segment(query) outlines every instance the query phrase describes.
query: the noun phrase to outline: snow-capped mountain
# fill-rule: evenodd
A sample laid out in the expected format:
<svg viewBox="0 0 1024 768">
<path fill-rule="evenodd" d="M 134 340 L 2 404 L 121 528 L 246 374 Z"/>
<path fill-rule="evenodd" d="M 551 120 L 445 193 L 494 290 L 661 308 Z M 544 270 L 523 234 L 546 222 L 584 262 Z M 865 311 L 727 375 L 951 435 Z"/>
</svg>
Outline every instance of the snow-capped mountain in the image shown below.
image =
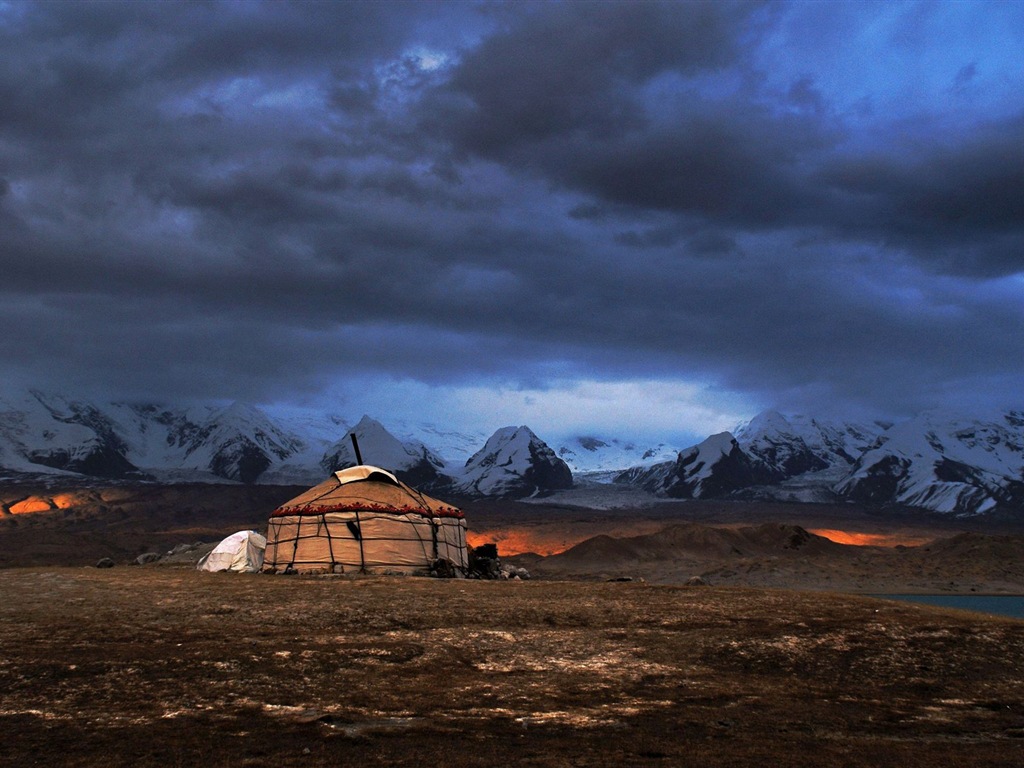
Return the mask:
<svg viewBox="0 0 1024 768">
<path fill-rule="evenodd" d="M 442 457 L 449 467 L 462 467 L 472 455 L 476 453 L 489 437 L 490 432 L 477 430 L 462 431 L 443 427 L 425 422 L 413 422 L 388 419 L 388 430 L 400 440 L 407 443 L 421 443 L 427 445 L 435 455 Z"/>
<path fill-rule="evenodd" d="M 550 448 L 527 427 L 509 427 L 497 430 L 486 442 L 483 448 L 472 455 L 462 467 L 447 462 L 418 440 L 399 440 L 375 419 L 365 416 L 341 440 L 329 447 L 321 462 L 321 467 L 328 472 L 356 464 L 356 458 L 351 436 L 355 434 L 363 461 L 389 469 L 409 484 L 432 492 L 465 496 L 493 496 L 518 497 L 572 487 L 572 475 L 565 463 L 558 459 Z"/>
<path fill-rule="evenodd" d="M 241 404 L 179 408 L 119 403 L 100 405 L 32 391 L 26 398 L 0 401 L 0 453 L 3 468 L 24 472 L 66 472 L 106 478 L 149 477 L 162 480 L 185 479 L 225 479 L 252 483 L 272 466 L 284 467 L 290 459 L 301 465 L 309 446 L 298 436 L 280 428 L 258 409 Z"/>
<path fill-rule="evenodd" d="M 837 468 L 845 473 L 863 452 L 877 442 L 883 431 L 882 426 L 874 424 L 834 423 L 799 415 L 786 417 L 776 411 L 767 410 L 736 429 L 735 438 L 745 453 L 759 460 L 776 472 L 787 478 L 805 473 Z"/>
<path fill-rule="evenodd" d="M 786 417 L 768 410 L 738 428 L 736 438 L 724 432 L 680 453 L 676 462 L 629 469 L 615 477 L 616 482 L 639 486 L 660 495 L 680 498 L 755 498 L 794 501 L 851 501 L 875 505 L 899 505 L 958 515 L 982 514 L 998 510 L 1017 511 L 1024 509 L 1024 412 L 1014 411 L 984 420 L 953 414 L 928 413 L 894 426 L 879 424 L 831 423 L 805 417 Z"/>
<path fill-rule="evenodd" d="M 999 508 L 1020 509 L 1024 506 L 1024 412 L 1012 411 L 997 417 L 985 420 L 966 419 L 961 416 L 931 412 L 895 426 L 885 433 L 880 444 L 862 454 L 850 474 L 835 487 L 838 492 L 854 501 L 879 504 L 900 504 L 960 515 L 985 513 Z"/>
<path fill-rule="evenodd" d="M 261 409 L 243 404 L 179 407 L 152 404 L 94 403 L 33 391 L 21 397 L 0 400 L 0 470 L 21 473 L 177 482 L 186 481 L 300 484 L 319 482 L 325 473 L 356 463 L 350 435 L 357 436 L 363 461 L 393 470 L 406 482 L 426 490 L 465 495 L 525 495 L 572 486 L 572 473 L 547 445 L 526 427 L 499 431 L 487 441 L 484 450 L 469 449 L 473 435 L 421 425 L 423 433 L 442 442 L 458 461 L 447 461 L 416 437 L 398 438 L 377 421 L 365 415 L 351 430 L 339 416 L 314 414 L 308 411 L 279 411 L 272 417 Z M 477 435 L 477 448 L 485 436 Z"/>
<path fill-rule="evenodd" d="M 136 473 L 136 468 L 125 458 L 128 448 L 123 439 L 114 432 L 111 425 L 94 407 L 70 402 L 60 398 L 45 398 L 38 393 L 32 393 L 21 398 L 0 400 L 0 454 L 5 468 L 25 472 L 65 472 L 119 477 Z"/>
<path fill-rule="evenodd" d="M 716 498 L 725 496 L 736 490 L 783 479 L 784 475 L 763 461 L 744 452 L 733 435 L 727 431 L 710 437 L 698 445 L 681 452 L 675 461 L 659 464 L 649 468 L 638 468 L 619 474 L 616 481 L 640 486 L 652 492 L 674 498 Z"/>
<path fill-rule="evenodd" d="M 678 498 L 750 497 L 794 501 L 835 501 L 835 493 L 830 487 L 846 475 L 860 454 L 878 441 L 883 430 L 883 426 L 848 423 L 834 423 L 803 416 L 787 417 L 770 409 L 738 427 L 735 436 L 727 432 L 712 436 L 700 444 L 681 452 L 676 461 L 648 467 L 634 468 L 618 475 L 615 482 L 639 485 L 660 495 Z"/>
<path fill-rule="evenodd" d="M 158 423 L 167 423 L 172 428 L 166 439 L 167 445 L 185 451 L 181 468 L 208 471 L 219 477 L 248 483 L 253 482 L 262 475 L 273 465 L 280 465 L 304 452 L 306 445 L 297 435 L 287 433 L 269 420 L 266 415 L 254 407 L 239 403 L 235 403 L 213 412 L 203 421 L 198 424 L 185 417 L 166 411 L 158 416 Z"/>
<path fill-rule="evenodd" d="M 185 481 L 303 484 L 319 481 L 326 472 L 355 462 L 349 432 L 357 434 L 364 461 L 393 470 L 413 485 L 438 493 L 521 497 L 573 487 L 572 466 L 591 483 L 608 478 L 668 498 L 724 498 L 898 505 L 957 515 L 1024 512 L 1024 411 L 1012 411 L 983 418 L 932 412 L 895 425 L 844 423 L 766 411 L 730 433 L 721 433 L 678 453 L 667 445 L 644 447 L 638 443 L 590 436 L 559 441 L 560 457 L 527 427 L 506 427 L 489 436 L 441 429 L 427 424 L 399 424 L 394 433 L 367 416 L 350 430 L 342 417 L 305 410 L 265 410 L 244 404 L 184 406 L 93 402 L 35 391 L 0 399 L 0 471 L 60 476 Z"/>
<path fill-rule="evenodd" d="M 420 441 L 401 441 L 386 430 L 380 422 L 364 415 L 360 421 L 339 441 L 329 447 L 319 463 L 326 473 L 358 464 L 351 438 L 354 433 L 358 443 L 360 454 L 364 463 L 382 467 L 394 472 L 405 482 L 414 486 L 444 485 L 449 479 L 443 475 L 446 466 L 444 460 L 434 454 Z"/>
<path fill-rule="evenodd" d="M 625 467 L 652 465 L 674 460 L 679 451 L 679 447 L 661 443 L 646 444 L 635 441 L 589 435 L 568 438 L 558 442 L 557 455 L 564 460 L 574 474 L 619 472 Z"/>
<path fill-rule="evenodd" d="M 501 496 L 529 496 L 539 492 L 571 488 L 573 483 L 572 474 L 567 464 L 555 455 L 554 451 L 526 426 L 510 427 L 497 430 L 488 440 L 482 449 L 472 456 L 455 478 L 454 492 L 466 495 Z"/>
</svg>

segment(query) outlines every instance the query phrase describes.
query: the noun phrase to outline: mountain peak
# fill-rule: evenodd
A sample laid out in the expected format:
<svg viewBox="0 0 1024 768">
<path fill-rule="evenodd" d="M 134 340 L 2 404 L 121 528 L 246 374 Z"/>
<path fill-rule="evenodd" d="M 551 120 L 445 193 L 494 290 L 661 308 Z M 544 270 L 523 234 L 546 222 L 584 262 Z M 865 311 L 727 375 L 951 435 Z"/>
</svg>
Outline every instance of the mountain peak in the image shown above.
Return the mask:
<svg viewBox="0 0 1024 768">
<path fill-rule="evenodd" d="M 526 425 L 517 427 L 509 426 L 496 430 L 481 449 L 468 460 L 458 479 L 457 492 L 472 495 L 526 496 L 548 491 L 569 488 L 573 485 L 572 474 L 567 464 Z"/>
<path fill-rule="evenodd" d="M 791 430 L 792 426 L 789 420 L 777 410 L 770 409 L 761 412 L 748 421 L 738 426 L 735 433 L 739 436 L 761 432 L 785 432 Z"/>
<path fill-rule="evenodd" d="M 350 432 L 365 433 L 376 431 L 387 433 L 387 431 L 383 424 L 379 421 L 366 414 L 364 414 Z"/>
<path fill-rule="evenodd" d="M 399 478 L 413 486 L 432 485 L 439 482 L 445 463 L 418 441 L 403 442 L 389 432 L 383 424 L 365 414 L 356 425 L 350 429 L 342 439 L 328 447 L 320 463 L 325 471 L 332 472 L 356 465 L 357 461 L 351 439 L 354 434 L 358 441 L 363 462 L 394 472 Z"/>
<path fill-rule="evenodd" d="M 719 455 L 728 455 L 737 445 L 737 441 L 731 432 L 727 431 L 709 436 L 696 447 L 698 453 L 707 458 L 712 459 Z"/>
</svg>

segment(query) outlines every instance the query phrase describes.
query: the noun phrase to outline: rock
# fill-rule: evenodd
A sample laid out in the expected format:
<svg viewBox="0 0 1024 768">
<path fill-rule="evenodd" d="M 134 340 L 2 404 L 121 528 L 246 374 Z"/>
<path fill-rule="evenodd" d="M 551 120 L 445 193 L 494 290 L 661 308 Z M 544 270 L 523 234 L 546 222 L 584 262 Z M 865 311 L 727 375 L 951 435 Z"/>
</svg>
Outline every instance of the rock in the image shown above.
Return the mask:
<svg viewBox="0 0 1024 768">
<path fill-rule="evenodd" d="M 697 587 L 706 586 L 710 586 L 710 583 L 700 576 L 692 576 L 685 582 L 685 586 Z"/>
<path fill-rule="evenodd" d="M 454 578 L 458 575 L 454 565 L 450 560 L 444 559 L 437 559 L 432 564 L 430 570 L 430 575 L 439 578 Z"/>
<path fill-rule="evenodd" d="M 471 558 L 470 565 L 470 576 L 473 578 L 493 580 L 501 578 L 500 564 L 498 560 L 491 558 L 479 557 L 481 558 Z"/>
<path fill-rule="evenodd" d="M 509 564 L 502 564 L 500 567 L 500 578 L 507 579 L 529 580 L 530 576 L 529 572 L 524 568 L 517 567 Z"/>
<path fill-rule="evenodd" d="M 115 566 L 114 561 L 110 558 L 104 557 L 97 562 L 95 568 L 111 568 Z"/>
<path fill-rule="evenodd" d="M 155 562 L 161 559 L 161 554 L 153 552 L 149 552 L 139 555 L 133 562 L 137 565 L 144 565 Z"/>
<path fill-rule="evenodd" d="M 498 551 L 496 543 L 486 543 L 471 549 L 470 555 L 471 557 L 475 556 L 483 558 L 498 559 Z"/>
<path fill-rule="evenodd" d="M 496 544 L 488 543 L 475 548 L 470 548 L 467 575 L 471 578 L 491 580 L 508 577 L 502 575 L 501 567 Z"/>
</svg>

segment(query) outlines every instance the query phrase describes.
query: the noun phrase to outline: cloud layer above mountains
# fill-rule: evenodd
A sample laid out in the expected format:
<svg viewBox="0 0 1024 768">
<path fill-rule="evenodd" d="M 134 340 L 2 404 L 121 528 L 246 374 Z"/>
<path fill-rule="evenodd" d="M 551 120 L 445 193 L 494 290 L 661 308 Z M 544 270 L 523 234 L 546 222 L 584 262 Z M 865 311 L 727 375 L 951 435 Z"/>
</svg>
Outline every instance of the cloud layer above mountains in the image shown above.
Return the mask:
<svg viewBox="0 0 1024 768">
<path fill-rule="evenodd" d="M 671 421 L 692 432 L 770 405 L 807 411 L 844 409 L 900 415 L 937 405 L 1021 404 L 1024 362 L 1024 6 L 1007 3 L 80 3 L 0 3 L 0 358 L 6 383 L 115 397 L 239 399 L 268 403 L 325 401 L 474 416 L 532 408 L 579 425 Z"/>
</svg>

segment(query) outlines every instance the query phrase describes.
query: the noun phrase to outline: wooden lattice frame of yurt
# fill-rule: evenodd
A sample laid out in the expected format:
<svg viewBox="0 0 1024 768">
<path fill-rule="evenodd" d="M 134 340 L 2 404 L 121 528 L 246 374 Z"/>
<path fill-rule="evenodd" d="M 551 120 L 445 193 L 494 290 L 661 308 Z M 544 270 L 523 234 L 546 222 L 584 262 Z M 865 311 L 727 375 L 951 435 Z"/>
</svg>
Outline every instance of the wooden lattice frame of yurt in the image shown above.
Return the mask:
<svg viewBox="0 0 1024 768">
<path fill-rule="evenodd" d="M 438 570 L 463 574 L 468 566 L 465 518 L 460 510 L 409 487 L 387 471 L 366 464 L 334 473 L 321 483 L 284 504 L 272 513 L 268 525 L 264 570 L 270 572 L 361 572 L 429 573 Z"/>
</svg>

